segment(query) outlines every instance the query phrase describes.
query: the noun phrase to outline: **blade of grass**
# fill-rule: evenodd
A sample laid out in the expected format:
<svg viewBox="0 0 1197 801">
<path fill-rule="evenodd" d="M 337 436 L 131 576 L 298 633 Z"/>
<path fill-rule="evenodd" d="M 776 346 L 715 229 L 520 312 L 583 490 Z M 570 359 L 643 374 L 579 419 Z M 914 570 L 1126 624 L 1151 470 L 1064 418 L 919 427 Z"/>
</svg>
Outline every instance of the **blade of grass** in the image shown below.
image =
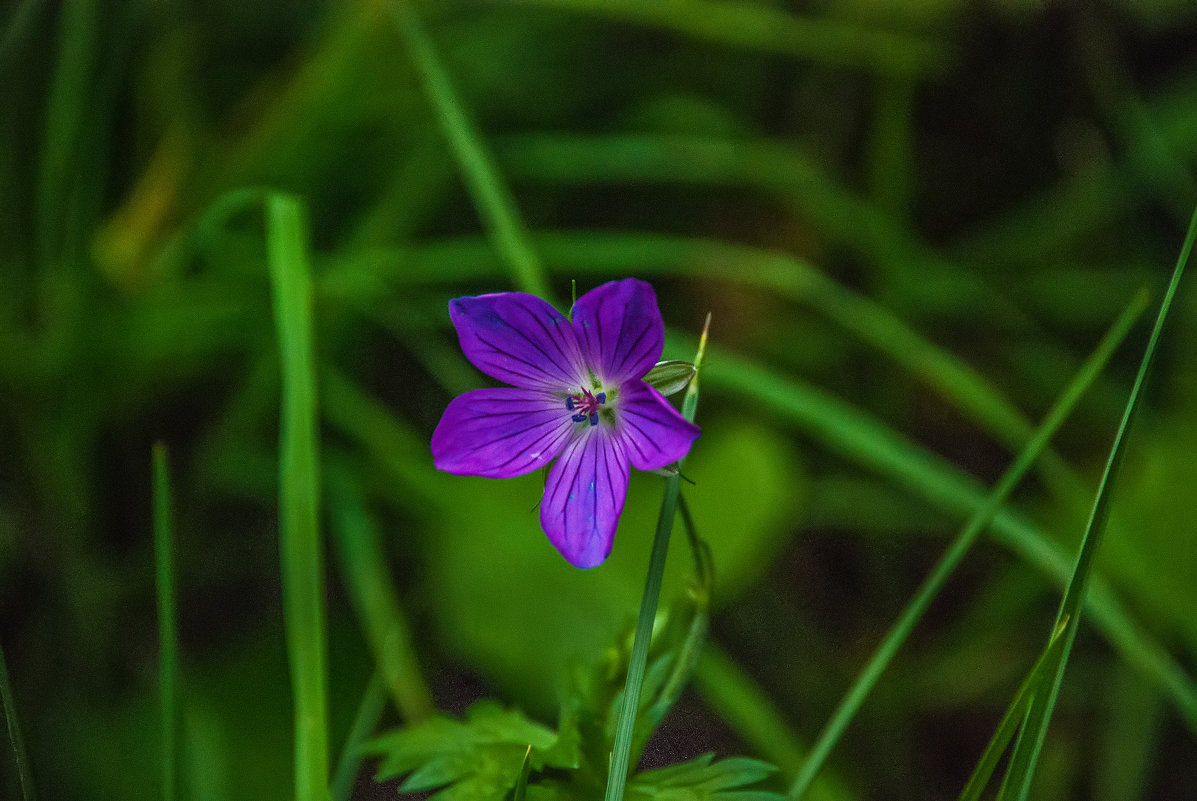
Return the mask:
<svg viewBox="0 0 1197 801">
<path fill-rule="evenodd" d="M 486 225 L 495 247 L 511 271 L 514 284 L 524 291 L 551 300 L 552 296 L 540 259 L 532 246 L 524 223 L 510 191 L 499 173 L 480 133 L 469 116 L 412 3 L 405 0 L 392 0 L 387 6 L 405 44 L 438 120 L 458 160 L 477 209 Z"/>
<path fill-rule="evenodd" d="M 61 261 L 71 255 L 68 248 L 79 243 L 71 240 L 70 229 L 82 210 L 77 208 L 78 179 L 88 171 L 79 168 L 80 152 L 88 135 L 86 118 L 90 107 L 89 94 L 93 91 L 101 36 L 103 5 L 95 0 L 84 0 L 64 6 L 58 20 L 57 55 L 46 103 L 45 130 L 40 150 L 41 161 L 36 194 L 37 248 L 42 267 L 62 267 Z"/>
<path fill-rule="evenodd" d="M 1040 655 L 1031 671 L 1024 680 L 994 733 L 960 796 L 959 801 L 977 801 L 987 785 L 1002 755 L 1019 728 L 1021 719 L 1036 695 L 1047 681 L 1050 660 L 1063 646 L 1063 626 L 1059 625 L 1055 629 L 1046 649 Z"/>
<path fill-rule="evenodd" d="M 363 625 L 376 667 L 398 711 L 410 722 L 422 720 L 434 713 L 434 703 L 417 661 L 409 625 L 400 605 L 397 590 L 388 571 L 377 524 L 368 512 L 363 494 L 349 468 L 341 464 L 328 471 L 333 545 L 338 555 L 343 577 L 354 607 Z"/>
<path fill-rule="evenodd" d="M 294 776 L 296 801 L 328 801 L 329 767 L 327 689 L 327 643 L 323 559 L 319 528 L 319 455 L 313 317 L 305 225 L 300 201 L 287 195 L 271 194 L 266 201 L 267 242 L 282 378 L 279 478 L 280 543 L 285 631 L 291 672 L 295 733 Z"/>
<path fill-rule="evenodd" d="M 1117 320 L 1052 407 L 1032 439 L 997 482 L 983 505 L 976 509 L 948 549 L 941 557 L 864 666 L 818 737 L 808 758 L 790 788 L 789 797 L 795 800 L 803 796 L 833 748 L 878 681 L 881 675 L 966 555 L 1057 432 L 1082 396 L 1104 368 L 1146 306 L 1146 293 L 1140 293 Z"/>
<path fill-rule="evenodd" d="M 12 752 L 22 796 L 22 801 L 34 801 L 35 797 L 34 789 L 23 738 L 21 732 L 8 672 L 7 663 L 2 645 L 0 645 L 0 702 L 3 706 L 9 742 Z"/>
<path fill-rule="evenodd" d="M 362 762 L 362 753 L 361 746 L 372 737 L 385 709 L 387 697 L 386 686 L 380 674 L 376 670 L 368 682 L 349 732 L 334 774 L 330 791 L 331 801 L 349 801 Z"/>
<path fill-rule="evenodd" d="M 666 486 L 653 543 L 645 585 L 636 626 L 621 709 L 612 750 L 605 801 L 622 801 L 630 767 L 630 755 L 653 624 L 656 614 L 669 541 L 679 494 L 679 475 L 675 474 L 666 479 Z"/>
<path fill-rule="evenodd" d="M 731 393 L 735 398 L 755 403 L 847 459 L 880 473 L 939 507 L 954 514 L 970 515 L 985 504 L 986 493 L 976 480 L 942 458 L 914 444 L 889 427 L 829 394 L 728 352 L 713 349 L 706 370 L 708 387 Z M 1197 687 L 1176 660 L 1140 627 L 1134 623 L 1107 587 L 1095 580 L 1088 597 L 1097 626 L 1124 657 L 1168 696 L 1188 727 L 1197 734 Z M 990 529 L 998 541 L 1053 579 L 1064 585 L 1072 569 L 1072 563 L 1041 529 L 1006 508 L 995 515 Z M 671 340 L 685 348 L 684 338 L 672 333 Z"/>
<path fill-rule="evenodd" d="M 833 20 L 793 15 L 773 6 L 706 0 L 674 0 L 668 3 L 646 3 L 641 0 L 530 0 L 537 4 L 595 15 L 678 33 L 700 40 L 762 52 L 799 58 L 834 67 L 863 68 L 886 74 L 910 75 L 941 72 L 948 64 L 948 51 L 931 40 L 880 29 L 848 24 Z"/>
<path fill-rule="evenodd" d="M 797 737 L 778 712 L 777 707 L 764 691 L 716 642 L 708 641 L 700 657 L 694 677 L 694 685 L 704 701 L 735 734 L 742 741 L 757 754 L 778 767 L 783 774 L 792 775 L 799 770 L 809 750 Z M 816 778 L 809 793 L 812 801 L 846 801 L 854 796 L 844 786 L 825 771 Z"/>
<path fill-rule="evenodd" d="M 672 528 L 678 504 L 680 488 L 680 471 L 668 477 L 660 511 L 629 661 L 627 678 L 610 761 L 605 797 L 606 801 L 622 801 L 630 767 L 630 755 L 632 750 L 640 696 Z M 684 396 L 682 413 L 685 419 L 694 422 L 699 394 L 699 380 L 705 354 L 710 318 L 709 314 L 698 344 L 694 361 L 696 372 Z"/>
<path fill-rule="evenodd" d="M 1194 208 L 1189 227 L 1132 387 L 1100 481 L 1072 575 L 1066 585 L 1058 616 L 1057 622 L 1067 621 L 1064 634 L 1064 645 L 1051 664 L 1052 680 L 1047 692 L 1036 696 L 1024 721 L 1023 733 L 1011 758 L 1004 785 L 1013 794 L 1008 796 L 1023 801 L 1027 798 L 1076 634 L 1091 575 L 1107 522 L 1113 487 L 1126 450 L 1127 434 L 1136 414 L 1146 379 L 1155 356 L 1162 331 L 1197 235 L 1197 208 Z"/>
<path fill-rule="evenodd" d="M 174 568 L 173 517 L 171 501 L 171 484 L 167 448 L 163 442 L 154 444 L 152 451 L 153 483 L 153 518 L 159 636 L 159 672 L 162 778 L 162 798 L 166 801 L 173 801 L 177 796 L 178 737 L 180 726 L 178 706 L 179 658 Z"/>
<path fill-rule="evenodd" d="M 894 220 L 877 205 L 861 197 L 828 172 L 818 159 L 795 148 L 793 143 L 770 140 L 658 134 L 584 135 L 538 134 L 496 139 L 495 149 L 509 176 L 550 186 L 648 184 L 690 187 L 742 187 L 777 198 L 793 213 L 817 228 L 822 236 L 886 268 L 907 266 L 913 261 L 927 269 L 950 270 L 951 265 L 923 241 L 914 230 Z M 957 271 L 959 279 L 969 280 L 968 274 Z"/>
</svg>

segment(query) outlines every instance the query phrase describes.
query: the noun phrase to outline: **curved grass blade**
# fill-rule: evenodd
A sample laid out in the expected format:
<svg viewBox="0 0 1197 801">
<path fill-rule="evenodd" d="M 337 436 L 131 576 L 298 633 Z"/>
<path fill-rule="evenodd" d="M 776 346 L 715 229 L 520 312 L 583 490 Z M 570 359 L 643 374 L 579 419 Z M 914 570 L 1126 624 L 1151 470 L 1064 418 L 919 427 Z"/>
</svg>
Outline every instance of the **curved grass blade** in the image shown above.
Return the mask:
<svg viewBox="0 0 1197 801">
<path fill-rule="evenodd" d="M 847 24 L 831 20 L 793 15 L 773 6 L 705 0 L 674 0 L 668 3 L 644 2 L 640 0 L 531 0 L 537 4 L 595 15 L 678 33 L 700 40 L 761 52 L 794 57 L 833 67 L 864 68 L 883 74 L 911 75 L 941 72 L 948 64 L 948 51 L 931 40 L 879 29 Z"/>
<path fill-rule="evenodd" d="M 1127 434 L 1136 414 L 1149 371 L 1155 356 L 1162 331 L 1197 235 L 1197 208 L 1195 208 L 1179 255 L 1131 390 L 1100 481 L 1072 575 L 1066 585 L 1058 616 L 1058 623 L 1066 621 L 1063 647 L 1051 662 L 1052 680 L 1047 692 L 1037 695 L 1026 716 L 1022 733 L 1013 753 L 1004 783 L 1002 796 L 1024 801 L 1028 796 L 1070 653 L 1079 625 L 1081 610 L 1085 603 L 1090 578 L 1108 518 L 1112 490 L 1126 450 Z"/>
<path fill-rule="evenodd" d="M 804 795 L 825 760 L 893 658 L 981 534 L 988 526 L 1087 390 L 1098 376 L 1146 306 L 1146 295 L 1141 293 L 1125 310 L 1062 393 L 1029 443 L 1002 476 L 984 502 L 971 516 L 949 548 L 941 557 L 876 649 L 839 704 L 817 739 L 808 758 L 790 788 L 789 797 L 796 800 Z"/>
<path fill-rule="evenodd" d="M 548 299 L 552 297 L 540 260 L 531 244 L 526 227 L 509 189 L 496 168 L 480 133 L 472 122 L 432 44 L 412 3 L 401 0 L 393 0 L 387 5 L 402 36 L 440 124 L 459 162 L 478 211 L 486 224 L 494 245 L 512 272 L 514 283 L 524 291 Z"/>
<path fill-rule="evenodd" d="M 327 697 L 327 643 L 323 557 L 319 528 L 319 450 L 312 300 L 303 209 L 297 198 L 273 193 L 266 200 L 267 245 L 282 376 L 279 476 L 279 524 L 285 633 L 291 672 L 295 736 L 294 772 L 296 801 L 327 801 L 329 790 L 328 702 Z"/>
<path fill-rule="evenodd" d="M 886 476 L 944 510 L 967 517 L 986 504 L 986 493 L 977 481 L 941 457 L 922 448 L 874 418 L 819 389 L 730 353 L 713 350 L 706 372 L 707 384 L 759 405 L 843 457 Z M 1197 732 L 1197 685 L 1172 656 L 1135 623 L 1104 584 L 1095 580 L 1087 597 L 1096 625 L 1126 660 L 1168 696 L 1190 730 Z M 1006 508 L 995 513 L 991 526 L 995 539 L 1062 585 L 1068 580 L 1073 564 L 1040 528 Z M 683 342 L 684 338 L 674 335 L 674 341 Z"/>
<path fill-rule="evenodd" d="M 153 483 L 153 519 L 159 634 L 159 671 L 162 777 L 162 798 L 166 801 L 173 801 L 177 796 L 178 735 L 180 728 L 178 708 L 179 657 L 173 551 L 173 516 L 171 504 L 171 485 L 166 445 L 160 442 L 154 445 L 152 451 Z"/>
</svg>

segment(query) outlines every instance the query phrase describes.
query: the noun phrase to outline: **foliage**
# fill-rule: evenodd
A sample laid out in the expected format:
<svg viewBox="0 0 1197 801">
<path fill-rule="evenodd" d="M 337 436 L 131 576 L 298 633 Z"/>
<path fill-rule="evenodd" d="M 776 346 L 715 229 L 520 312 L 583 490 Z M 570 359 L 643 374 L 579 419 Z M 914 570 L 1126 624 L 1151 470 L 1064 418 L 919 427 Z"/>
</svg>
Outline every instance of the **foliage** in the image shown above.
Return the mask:
<svg viewBox="0 0 1197 801">
<path fill-rule="evenodd" d="M 543 475 L 496 482 L 437 474 L 428 439 L 448 399 L 480 385 L 446 318 L 451 297 L 538 288 L 556 303 L 618 277 L 652 281 L 666 322 L 665 359 L 690 359 L 707 311 L 713 312 L 699 438 L 683 470 L 685 501 L 712 554 L 709 632 L 702 648 L 678 658 L 695 617 L 686 540 L 675 536 L 636 748 L 646 754 L 628 793 L 714 787 L 777 766 L 770 788 L 813 770 L 808 799 L 956 797 L 1012 706 L 1025 708 L 1078 554 L 1086 517 L 1147 336 L 1144 312 L 1043 451 L 949 571 L 817 765 L 810 749 L 959 532 L 988 508 L 994 487 L 1125 309 L 1157 308 L 1197 195 L 1197 16 L 1191 4 L 779 2 L 775 0 L 458 0 L 214 3 L 20 0 L 0 8 L 0 677 L 14 758 L 0 758 L 0 798 L 139 800 L 168 796 L 219 801 L 290 797 L 299 767 L 330 775 L 336 798 L 394 795 L 359 757 L 383 729 L 469 733 L 475 717 L 503 719 L 529 743 L 476 744 L 508 778 L 527 770 L 526 798 L 602 789 L 608 738 L 663 482 L 635 475 L 611 559 L 591 572 L 562 565 L 536 525 Z M 1197 626 L 1192 615 L 1197 326 L 1191 273 L 1181 284 L 1132 428 L 1085 601 L 1030 796 L 1186 799 L 1197 782 Z M 295 761 L 292 674 L 298 648 L 309 648 L 306 697 L 327 728 L 310 742 L 325 758 Z M 172 521 L 155 509 L 150 452 L 159 441 L 169 454 Z M 306 593 L 309 643 L 294 642 L 295 587 Z M 281 267 L 304 269 L 311 285 L 278 285 Z M 310 549 L 280 552 L 280 523 Z"/>
</svg>

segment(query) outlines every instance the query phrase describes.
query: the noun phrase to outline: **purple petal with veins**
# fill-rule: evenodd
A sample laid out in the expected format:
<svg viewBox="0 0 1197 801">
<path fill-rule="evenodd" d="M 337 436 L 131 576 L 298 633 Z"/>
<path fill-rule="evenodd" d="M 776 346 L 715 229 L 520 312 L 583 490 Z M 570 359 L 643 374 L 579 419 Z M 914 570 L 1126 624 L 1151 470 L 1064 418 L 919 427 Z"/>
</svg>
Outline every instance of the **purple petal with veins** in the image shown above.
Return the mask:
<svg viewBox="0 0 1197 801">
<path fill-rule="evenodd" d="M 570 563 L 577 567 L 588 568 L 601 564 L 610 552 L 619 517 L 624 505 L 629 476 L 629 464 L 613 431 L 601 426 L 584 429 L 567 444 L 561 456 L 551 469 L 546 484 L 540 512 L 541 524 L 551 542 Z"/>
<path fill-rule="evenodd" d="M 472 363 L 488 375 L 517 387 L 560 392 L 567 387 L 576 387 L 587 374 L 574 330 L 567 319 L 544 300 L 526 293 L 510 292 L 453 299 L 450 303 L 450 316 L 456 326 L 463 352 Z"/>
<path fill-rule="evenodd" d="M 700 428 L 682 417 L 655 388 L 639 380 L 627 382 L 621 386 L 618 396 L 618 413 L 616 419 L 616 431 L 623 449 L 633 466 L 640 470 L 655 470 L 677 461 L 687 454 L 693 442 L 700 435 Z"/>
<path fill-rule="evenodd" d="M 633 278 L 603 284 L 578 299 L 572 310 L 572 323 L 587 365 L 608 385 L 618 385 L 628 380 L 641 378 L 659 361 L 663 350 L 664 330 L 654 291 L 648 283 Z"/>
<path fill-rule="evenodd" d="M 514 387 L 470 391 L 451 401 L 433 434 L 431 444 L 435 467 L 452 473 L 503 478 L 527 473 L 556 460 L 549 472 L 540 509 L 541 525 L 553 544 L 573 566 L 588 568 L 602 563 L 608 556 L 625 501 L 631 465 L 643 470 L 659 469 L 684 457 L 700 431 L 642 379 L 662 355 L 664 330 L 653 289 L 643 281 L 628 279 L 604 284 L 578 298 L 570 321 L 541 299 L 522 293 L 500 293 L 454 299 L 449 308 L 465 354 L 480 370 Z"/>
<path fill-rule="evenodd" d="M 512 388 L 470 390 L 451 401 L 432 436 L 431 447 L 437 469 L 456 474 L 506 478 L 525 474 L 545 465 L 560 453 L 574 426 L 560 398 L 543 392 Z"/>
</svg>

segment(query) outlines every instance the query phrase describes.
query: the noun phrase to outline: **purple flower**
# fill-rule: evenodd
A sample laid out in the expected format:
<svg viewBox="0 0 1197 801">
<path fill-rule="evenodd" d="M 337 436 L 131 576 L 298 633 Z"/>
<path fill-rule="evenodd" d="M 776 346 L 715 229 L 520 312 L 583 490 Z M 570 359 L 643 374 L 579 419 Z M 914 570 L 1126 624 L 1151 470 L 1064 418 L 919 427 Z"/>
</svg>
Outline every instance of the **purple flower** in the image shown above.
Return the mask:
<svg viewBox="0 0 1197 801">
<path fill-rule="evenodd" d="M 652 286 L 638 279 L 604 283 L 576 300 L 571 321 L 539 297 L 514 291 L 453 299 L 448 306 L 465 355 L 480 371 L 514 386 L 470 391 L 451 401 L 431 438 L 435 467 L 454 474 L 505 478 L 525 474 L 558 459 L 549 472 L 540 509 L 541 525 L 552 543 L 571 564 L 585 569 L 602 563 L 610 552 L 617 523 L 624 505 L 631 464 L 642 471 L 662 468 L 684 457 L 701 430 L 683 418 L 656 389 L 641 380 L 660 358 L 663 347 L 663 325 Z"/>
</svg>

